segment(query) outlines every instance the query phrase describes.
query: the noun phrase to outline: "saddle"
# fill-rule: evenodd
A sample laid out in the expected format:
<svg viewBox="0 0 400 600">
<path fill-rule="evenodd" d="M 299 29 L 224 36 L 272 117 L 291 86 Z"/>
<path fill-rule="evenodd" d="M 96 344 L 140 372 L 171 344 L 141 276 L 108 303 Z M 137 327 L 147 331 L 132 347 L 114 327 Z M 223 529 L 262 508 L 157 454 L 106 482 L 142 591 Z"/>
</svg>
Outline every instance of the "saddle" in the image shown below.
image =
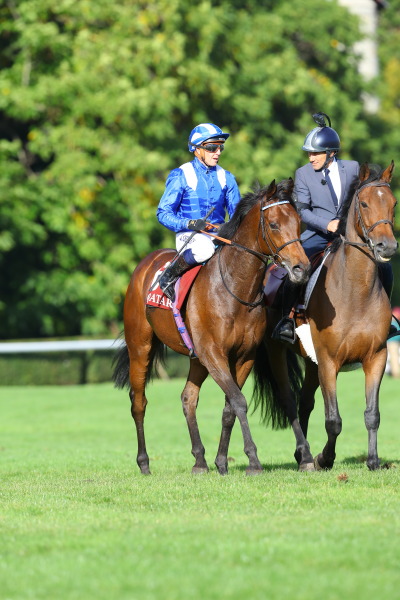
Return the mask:
<svg viewBox="0 0 400 600">
<path fill-rule="evenodd" d="M 293 318 L 300 317 L 303 322 L 307 322 L 304 312 L 307 307 L 309 299 L 319 275 L 320 270 L 329 251 L 326 250 L 313 254 L 310 259 L 311 265 L 311 276 L 309 282 L 305 285 L 300 286 L 295 303 L 291 308 L 289 318 Z M 265 301 L 268 307 L 279 309 L 285 305 L 285 292 L 284 285 L 288 276 L 287 270 L 272 263 L 267 270 L 267 281 L 264 289 Z"/>
<path fill-rule="evenodd" d="M 146 306 L 154 308 L 160 308 L 168 310 L 172 310 L 174 319 L 178 330 L 185 345 L 188 349 L 190 358 L 195 358 L 196 355 L 193 343 L 188 333 L 180 311 L 192 285 L 202 265 L 199 265 L 188 270 L 178 279 L 175 285 L 175 296 L 176 300 L 173 304 L 170 299 L 164 294 L 158 284 L 161 274 L 170 263 L 168 262 L 156 272 L 148 292 L 146 302 Z"/>
<path fill-rule="evenodd" d="M 162 273 L 170 263 L 168 261 L 164 266 L 159 269 L 155 274 L 146 299 L 146 306 L 173 310 L 173 305 L 171 301 L 163 292 L 159 286 L 158 282 Z M 175 308 L 180 310 L 195 279 L 202 265 L 198 265 L 185 272 L 177 281 L 175 285 L 175 295 L 176 299 Z"/>
</svg>

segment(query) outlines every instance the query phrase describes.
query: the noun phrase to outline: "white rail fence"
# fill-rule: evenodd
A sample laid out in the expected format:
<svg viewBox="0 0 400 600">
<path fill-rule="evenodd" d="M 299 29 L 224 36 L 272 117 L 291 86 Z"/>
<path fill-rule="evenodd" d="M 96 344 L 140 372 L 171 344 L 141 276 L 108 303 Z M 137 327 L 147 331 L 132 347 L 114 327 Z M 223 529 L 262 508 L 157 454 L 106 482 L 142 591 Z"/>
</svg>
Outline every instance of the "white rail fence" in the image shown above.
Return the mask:
<svg viewBox="0 0 400 600">
<path fill-rule="evenodd" d="M 49 352 L 72 351 L 103 350 L 113 350 L 117 351 L 123 343 L 121 340 L 109 339 L 101 339 L 97 340 L 74 340 L 52 341 L 12 342 L 0 342 L 0 354 L 15 354 L 26 353 Z"/>
</svg>

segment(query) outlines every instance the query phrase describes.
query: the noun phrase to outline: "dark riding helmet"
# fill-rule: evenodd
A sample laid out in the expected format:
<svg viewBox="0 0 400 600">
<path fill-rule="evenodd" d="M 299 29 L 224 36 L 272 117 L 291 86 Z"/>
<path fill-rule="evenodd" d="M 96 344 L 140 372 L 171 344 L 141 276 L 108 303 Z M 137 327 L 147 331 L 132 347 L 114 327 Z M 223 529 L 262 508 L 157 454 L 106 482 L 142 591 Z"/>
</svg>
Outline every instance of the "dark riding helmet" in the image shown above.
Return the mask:
<svg viewBox="0 0 400 600">
<path fill-rule="evenodd" d="M 336 131 L 330 127 L 331 123 L 330 118 L 324 113 L 317 113 L 313 115 L 314 121 L 319 125 L 308 133 L 305 139 L 302 149 L 308 152 L 335 152 L 335 154 L 340 150 L 340 138 Z M 326 126 L 325 121 L 325 116 L 328 120 L 330 126 Z"/>
</svg>

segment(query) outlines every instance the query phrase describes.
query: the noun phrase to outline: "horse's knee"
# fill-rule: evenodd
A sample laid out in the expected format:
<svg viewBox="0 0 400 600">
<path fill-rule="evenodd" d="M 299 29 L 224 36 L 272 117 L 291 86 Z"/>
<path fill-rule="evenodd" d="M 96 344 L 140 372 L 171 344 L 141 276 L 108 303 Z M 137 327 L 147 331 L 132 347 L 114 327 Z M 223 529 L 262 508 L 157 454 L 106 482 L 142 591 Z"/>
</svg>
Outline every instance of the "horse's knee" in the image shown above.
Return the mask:
<svg viewBox="0 0 400 600">
<path fill-rule="evenodd" d="M 325 421 L 325 425 L 326 431 L 328 435 L 332 435 L 336 437 L 341 433 L 342 429 L 342 421 L 340 417 L 339 417 L 335 419 L 328 419 Z"/>
<path fill-rule="evenodd" d="M 222 424 L 224 427 L 227 426 L 232 426 L 234 422 L 236 417 L 234 411 L 229 405 L 224 407 L 222 415 Z"/>
<path fill-rule="evenodd" d="M 374 411 L 369 410 L 367 409 L 364 413 L 365 424 L 368 431 L 369 430 L 376 430 L 379 428 L 380 422 L 380 414 L 378 410 Z"/>
</svg>

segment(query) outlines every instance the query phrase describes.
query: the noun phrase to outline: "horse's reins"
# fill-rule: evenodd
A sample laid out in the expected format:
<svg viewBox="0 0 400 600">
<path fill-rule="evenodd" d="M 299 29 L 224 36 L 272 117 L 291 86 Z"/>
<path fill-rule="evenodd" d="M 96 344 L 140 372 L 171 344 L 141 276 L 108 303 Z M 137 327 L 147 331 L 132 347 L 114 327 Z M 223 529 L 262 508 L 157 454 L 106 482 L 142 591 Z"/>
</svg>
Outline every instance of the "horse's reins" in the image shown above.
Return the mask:
<svg viewBox="0 0 400 600">
<path fill-rule="evenodd" d="M 359 195 L 361 191 L 368 187 L 390 187 L 389 183 L 383 182 L 372 182 L 367 184 L 366 184 L 356 191 L 355 205 L 356 213 L 358 220 L 361 226 L 365 241 L 367 242 L 363 243 L 351 242 L 342 235 L 340 236 L 343 243 L 361 249 L 365 247 L 369 248 L 374 255 L 375 256 L 374 246 L 375 246 L 368 234 L 377 226 L 381 224 L 389 224 L 394 231 L 393 221 L 386 219 L 382 219 L 376 222 L 371 226 L 368 229 L 364 221 L 360 207 L 360 200 Z"/>
<path fill-rule="evenodd" d="M 278 247 L 274 243 L 270 236 L 266 232 L 264 220 L 260 220 L 262 229 L 262 235 L 263 239 L 271 250 L 273 247 L 273 251 L 269 254 L 258 252 L 236 242 L 211 233 L 205 230 L 201 230 L 201 232 L 227 245 L 231 245 L 239 248 L 247 252 L 256 256 L 266 264 L 267 264 L 269 258 L 273 258 L 275 263 L 278 259 L 282 264 L 282 259 L 279 254 L 281 250 L 292 243 L 299 241 L 300 242 L 299 238 L 294 239 L 287 242 Z M 261 207 L 261 211 L 263 211 L 274 206 L 284 204 L 290 203 L 289 199 L 288 200 L 275 202 L 267 206 Z M 216 228 L 220 226 L 209 224 Z"/>
<path fill-rule="evenodd" d="M 284 248 L 290 244 L 296 242 L 300 242 L 299 238 L 294 239 L 287 242 L 278 247 L 274 243 L 267 231 L 265 226 L 264 219 L 260 219 L 260 224 L 262 231 L 262 237 L 264 241 L 268 246 L 271 252 L 270 254 L 267 254 L 255 251 L 231 240 L 226 239 L 206 231 L 201 231 L 223 243 L 237 247 L 259 258 L 266 266 L 269 258 L 272 258 L 276 265 L 278 260 L 282 264 L 282 259 L 279 253 Z M 228 288 L 223 275 L 221 265 L 221 254 L 219 251 L 218 256 L 218 262 L 222 283 L 229 294 L 242 304 L 251 307 L 258 307 L 263 301 L 263 291 L 261 291 L 261 299 L 255 302 L 248 302 L 239 298 Z M 260 207 L 260 213 L 265 210 L 274 206 L 285 204 L 290 204 L 290 200 L 282 200 Z"/>
</svg>

